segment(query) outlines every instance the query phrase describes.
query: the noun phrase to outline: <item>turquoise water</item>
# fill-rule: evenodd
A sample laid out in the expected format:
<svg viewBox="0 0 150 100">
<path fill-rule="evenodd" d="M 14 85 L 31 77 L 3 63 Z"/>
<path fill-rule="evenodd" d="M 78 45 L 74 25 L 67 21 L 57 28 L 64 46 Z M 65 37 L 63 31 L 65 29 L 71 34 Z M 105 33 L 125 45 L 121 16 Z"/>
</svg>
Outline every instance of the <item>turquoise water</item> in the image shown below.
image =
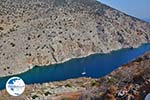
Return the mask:
<svg viewBox="0 0 150 100">
<path fill-rule="evenodd" d="M 40 83 L 56 81 L 64 80 L 72 78 L 84 77 L 88 77 L 97 78 L 104 76 L 108 74 L 120 66 L 129 62 L 134 59 L 143 54 L 147 51 L 150 51 L 150 44 L 144 44 L 138 48 L 134 49 L 129 48 L 127 49 L 123 49 L 106 54 L 94 54 L 87 57 L 73 59 L 61 64 L 57 64 L 41 67 L 36 66 L 33 69 L 21 74 L 15 75 L 14 76 L 17 76 L 22 78 L 26 84 Z M 0 78 L 0 90 L 4 89 L 5 87 L 6 82 L 8 79 L 9 78 L 13 76 L 9 76 L 10 77 L 4 77 Z"/>
</svg>

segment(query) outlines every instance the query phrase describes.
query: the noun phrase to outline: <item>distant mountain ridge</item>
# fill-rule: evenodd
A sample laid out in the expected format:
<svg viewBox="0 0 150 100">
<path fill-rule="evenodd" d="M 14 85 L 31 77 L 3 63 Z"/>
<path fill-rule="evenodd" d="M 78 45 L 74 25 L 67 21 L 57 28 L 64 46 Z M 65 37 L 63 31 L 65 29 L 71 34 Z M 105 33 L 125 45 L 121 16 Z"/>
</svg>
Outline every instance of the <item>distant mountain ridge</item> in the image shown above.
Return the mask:
<svg viewBox="0 0 150 100">
<path fill-rule="evenodd" d="M 11 75 L 19 73 L 26 71 L 30 69 L 36 65 L 46 65 L 63 62 L 72 58 L 81 57 L 89 55 L 93 53 L 107 53 L 113 50 L 117 50 L 122 48 L 137 47 L 143 43 L 146 43 L 150 41 L 150 26 L 145 22 L 133 17 L 127 15 L 112 8 L 94 0 L 2 0 L 0 3 L 0 66 L 0 76 Z"/>
</svg>

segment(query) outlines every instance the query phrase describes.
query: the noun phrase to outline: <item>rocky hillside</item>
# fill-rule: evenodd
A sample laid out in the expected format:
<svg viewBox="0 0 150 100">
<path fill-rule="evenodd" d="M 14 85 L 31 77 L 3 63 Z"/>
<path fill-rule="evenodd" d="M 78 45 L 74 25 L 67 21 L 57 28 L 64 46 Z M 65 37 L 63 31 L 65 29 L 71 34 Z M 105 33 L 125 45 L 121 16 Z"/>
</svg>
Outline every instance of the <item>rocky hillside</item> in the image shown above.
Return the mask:
<svg viewBox="0 0 150 100">
<path fill-rule="evenodd" d="M 115 50 L 123 48 L 132 47 L 138 47 L 141 43 L 145 43 L 150 41 L 150 26 L 146 23 L 142 21 L 111 8 L 95 0 L 1 0 L 0 3 L 0 76 L 10 75 L 20 73 L 27 70 L 32 68 L 35 65 L 46 65 L 63 62 L 67 60 L 72 58 L 86 56 L 93 53 L 106 53 Z"/>
<path fill-rule="evenodd" d="M 105 76 L 107 77 L 102 78 L 97 81 L 97 85 L 98 83 L 100 84 L 95 87 L 92 87 L 84 91 L 80 97 L 79 96 L 79 100 L 144 100 L 147 95 L 150 94 L 150 54 L 149 52 L 147 53 L 141 57 L 140 57 L 132 62 L 121 67 L 115 71 L 114 71 L 109 75 Z"/>
</svg>

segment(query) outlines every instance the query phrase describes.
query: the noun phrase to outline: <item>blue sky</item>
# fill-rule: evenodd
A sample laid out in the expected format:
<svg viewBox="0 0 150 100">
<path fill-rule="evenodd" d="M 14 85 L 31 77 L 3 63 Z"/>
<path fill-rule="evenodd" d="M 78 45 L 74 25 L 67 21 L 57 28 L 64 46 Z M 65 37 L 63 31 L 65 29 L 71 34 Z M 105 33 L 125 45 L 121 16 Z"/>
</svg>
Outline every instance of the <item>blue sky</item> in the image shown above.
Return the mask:
<svg viewBox="0 0 150 100">
<path fill-rule="evenodd" d="M 96 0 L 99 1 L 110 6 L 123 12 L 129 15 L 134 16 L 143 20 L 148 21 L 150 22 L 150 0 Z"/>
</svg>

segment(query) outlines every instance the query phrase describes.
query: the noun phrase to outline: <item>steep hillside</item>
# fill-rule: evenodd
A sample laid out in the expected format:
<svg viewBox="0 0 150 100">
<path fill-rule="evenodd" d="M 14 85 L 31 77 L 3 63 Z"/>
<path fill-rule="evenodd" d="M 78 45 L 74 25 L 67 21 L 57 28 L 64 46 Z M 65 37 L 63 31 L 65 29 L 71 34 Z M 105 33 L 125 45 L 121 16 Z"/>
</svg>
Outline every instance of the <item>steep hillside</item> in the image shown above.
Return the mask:
<svg viewBox="0 0 150 100">
<path fill-rule="evenodd" d="M 138 47 L 142 43 L 146 43 L 150 41 L 150 26 L 146 23 L 142 21 L 111 8 L 94 0 L 1 0 L 0 3 L 0 76 L 10 75 L 20 73 L 27 70 L 32 68 L 35 65 L 46 65 L 63 62 L 67 60 L 72 58 L 86 56 L 93 53 L 105 53 L 123 48 L 132 47 Z"/>
</svg>

